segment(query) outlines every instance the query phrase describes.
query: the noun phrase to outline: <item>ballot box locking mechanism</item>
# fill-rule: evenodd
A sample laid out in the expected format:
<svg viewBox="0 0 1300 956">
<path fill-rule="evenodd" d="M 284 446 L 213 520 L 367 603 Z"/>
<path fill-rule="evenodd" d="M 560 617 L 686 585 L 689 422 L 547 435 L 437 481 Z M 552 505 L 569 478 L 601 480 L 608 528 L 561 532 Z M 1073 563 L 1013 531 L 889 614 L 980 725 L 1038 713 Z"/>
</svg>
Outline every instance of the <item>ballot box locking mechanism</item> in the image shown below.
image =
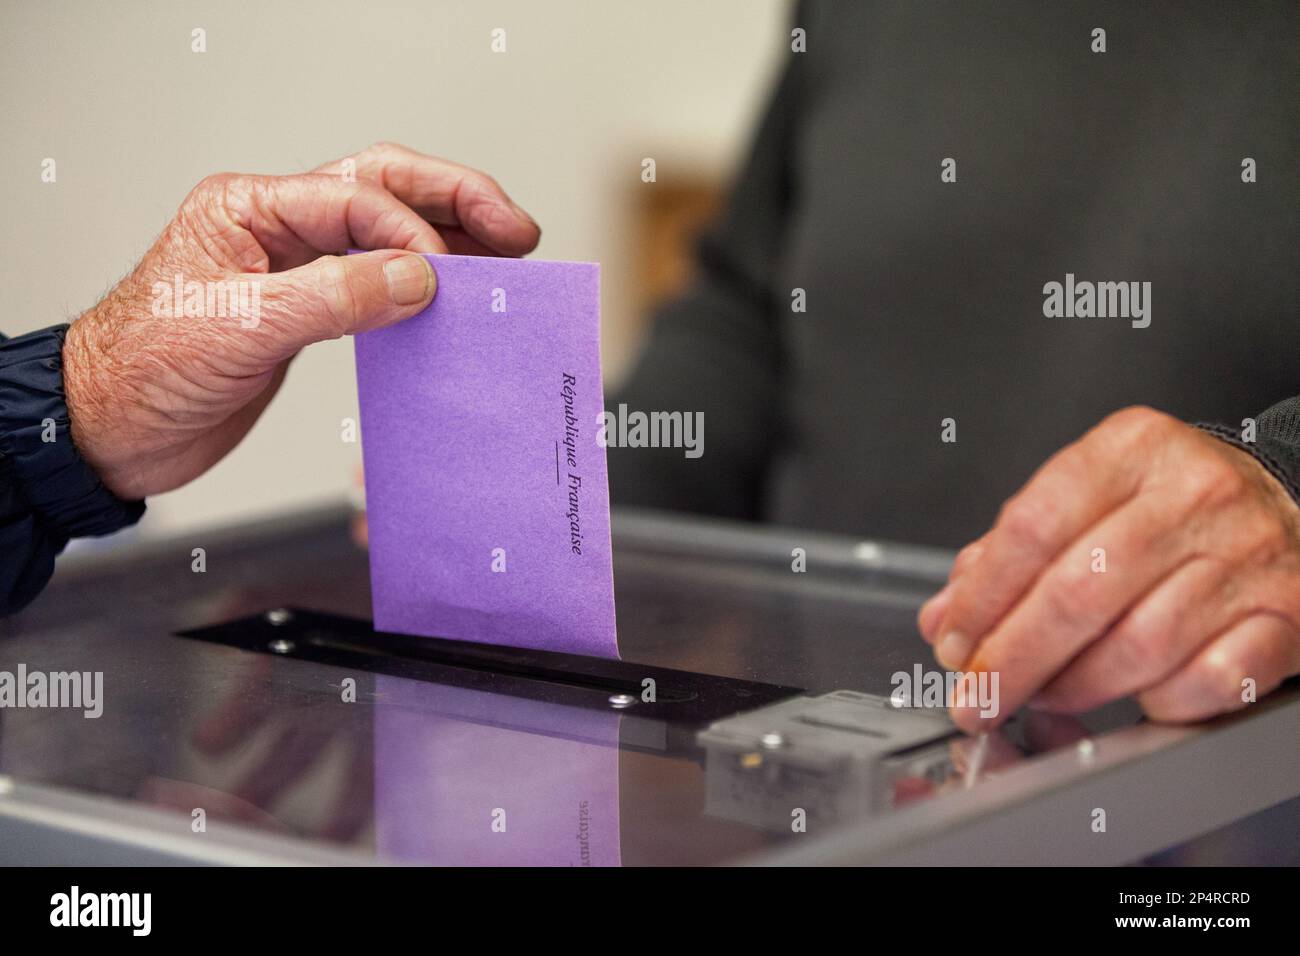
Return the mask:
<svg viewBox="0 0 1300 956">
<path fill-rule="evenodd" d="M 697 734 L 697 741 L 706 753 L 706 809 L 710 814 L 772 831 L 790 832 L 792 812 L 803 811 L 809 825 L 842 823 L 885 812 L 919 793 L 942 787 L 955 775 L 947 742 L 959 733 L 942 710 L 897 707 L 891 699 L 844 689 L 815 697 L 798 696 L 719 720 Z"/>
</svg>

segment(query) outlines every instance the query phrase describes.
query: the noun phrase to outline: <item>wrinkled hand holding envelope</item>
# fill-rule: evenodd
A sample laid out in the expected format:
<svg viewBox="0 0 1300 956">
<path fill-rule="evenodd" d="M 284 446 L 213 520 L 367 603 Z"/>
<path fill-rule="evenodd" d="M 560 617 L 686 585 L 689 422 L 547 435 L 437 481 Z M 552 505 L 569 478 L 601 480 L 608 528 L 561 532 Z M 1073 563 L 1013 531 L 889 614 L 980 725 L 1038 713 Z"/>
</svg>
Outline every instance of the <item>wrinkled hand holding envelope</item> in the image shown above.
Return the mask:
<svg viewBox="0 0 1300 956">
<path fill-rule="evenodd" d="M 439 283 L 433 302 L 424 312 L 395 326 L 359 335 L 356 342 L 375 627 L 379 630 L 617 658 L 605 450 L 596 439 L 603 402 L 599 348 L 599 268 L 597 264 L 430 255 Z"/>
</svg>

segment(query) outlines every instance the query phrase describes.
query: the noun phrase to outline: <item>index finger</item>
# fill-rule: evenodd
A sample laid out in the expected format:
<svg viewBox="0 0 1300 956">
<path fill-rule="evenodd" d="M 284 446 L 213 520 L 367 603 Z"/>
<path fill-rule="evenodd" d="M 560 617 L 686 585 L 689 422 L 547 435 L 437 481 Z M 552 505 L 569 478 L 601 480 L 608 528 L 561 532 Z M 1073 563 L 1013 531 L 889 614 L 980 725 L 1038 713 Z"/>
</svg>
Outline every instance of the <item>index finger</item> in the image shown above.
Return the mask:
<svg viewBox="0 0 1300 956">
<path fill-rule="evenodd" d="M 1078 441 L 1054 455 L 1004 506 L 979 556 L 954 579 L 946 615 L 936 631 L 935 654 L 941 664 L 952 671 L 962 669 L 983 637 L 1015 606 L 1044 570 L 1073 541 L 1135 495 L 1142 474 L 1131 452 L 1163 414 L 1136 408 L 1116 412 Z"/>
<path fill-rule="evenodd" d="M 426 155 L 397 144 L 379 143 L 354 156 L 324 164 L 316 172 L 341 175 L 348 160 L 354 162 L 357 177 L 377 183 L 432 224 L 461 228 L 470 239 L 501 255 L 519 256 L 535 248 L 540 238 L 540 230 L 535 221 L 509 197 L 498 183 L 484 172 L 443 159 Z"/>
<path fill-rule="evenodd" d="M 369 182 L 346 182 L 331 176 L 312 174 L 289 176 L 250 176 L 223 174 L 206 178 L 191 195 L 206 205 L 213 199 L 225 212 L 233 229 L 249 234 L 265 257 L 264 268 L 248 268 L 244 271 L 284 271 L 303 265 L 327 253 L 338 253 L 353 248 L 369 250 L 400 249 L 425 253 L 445 253 L 448 248 L 432 226 L 386 191 Z M 233 234 L 224 237 L 227 245 L 248 247 L 247 238 Z"/>
</svg>

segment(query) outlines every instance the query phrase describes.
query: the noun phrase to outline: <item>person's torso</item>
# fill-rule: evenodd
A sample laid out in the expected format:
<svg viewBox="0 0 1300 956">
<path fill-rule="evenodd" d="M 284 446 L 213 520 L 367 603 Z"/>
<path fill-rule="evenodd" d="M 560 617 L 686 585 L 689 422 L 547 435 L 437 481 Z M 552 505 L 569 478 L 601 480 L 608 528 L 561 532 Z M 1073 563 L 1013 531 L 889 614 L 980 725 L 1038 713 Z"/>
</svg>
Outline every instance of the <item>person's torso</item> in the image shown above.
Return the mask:
<svg viewBox="0 0 1300 956">
<path fill-rule="evenodd" d="M 795 204 L 783 250 L 780 288 L 804 289 L 806 310 L 783 317 L 785 428 L 768 490 L 767 519 L 909 541 L 956 545 L 986 530 L 998 507 L 1049 455 L 1117 408 L 1146 403 L 1185 420 L 1237 422 L 1300 390 L 1296 158 L 1300 153 L 1294 94 L 1300 86 L 1300 5 L 949 3 L 814 6 L 809 14 L 803 81 L 795 156 Z M 1045 284 L 1062 285 L 1059 316 L 1045 316 Z M 1093 28 L 1105 29 L 1106 53 L 1093 52 Z M 1257 182 L 1242 182 L 1244 159 L 1256 163 Z M 955 160 L 955 182 L 943 182 L 945 159 Z"/>
</svg>

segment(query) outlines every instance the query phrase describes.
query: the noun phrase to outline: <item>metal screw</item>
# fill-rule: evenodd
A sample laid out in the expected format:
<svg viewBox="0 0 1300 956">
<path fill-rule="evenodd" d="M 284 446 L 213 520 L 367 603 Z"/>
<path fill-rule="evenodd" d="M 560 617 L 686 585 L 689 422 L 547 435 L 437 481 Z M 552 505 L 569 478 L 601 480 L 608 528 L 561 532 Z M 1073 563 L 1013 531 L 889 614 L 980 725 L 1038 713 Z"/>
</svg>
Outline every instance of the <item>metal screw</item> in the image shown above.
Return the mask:
<svg viewBox="0 0 1300 956">
<path fill-rule="evenodd" d="M 624 709 L 630 707 L 636 702 L 636 698 L 630 694 L 620 693 L 609 696 L 608 700 L 609 704 L 616 709 Z"/>
<path fill-rule="evenodd" d="M 761 746 L 766 749 L 771 750 L 779 749 L 785 745 L 785 739 L 780 733 L 772 732 L 763 735 L 759 741 Z"/>
<path fill-rule="evenodd" d="M 1095 743 L 1090 739 L 1083 739 L 1078 742 L 1077 747 L 1077 753 L 1080 760 L 1084 762 L 1091 762 L 1095 755 L 1096 751 Z"/>
<path fill-rule="evenodd" d="M 295 646 L 293 641 L 285 639 L 277 639 L 270 642 L 268 646 L 273 653 L 280 654 L 288 654 L 294 650 Z"/>
<path fill-rule="evenodd" d="M 267 612 L 265 616 L 267 621 L 274 626 L 280 626 L 285 624 L 292 620 L 293 614 L 288 610 L 283 608 L 279 608 Z"/>
</svg>

